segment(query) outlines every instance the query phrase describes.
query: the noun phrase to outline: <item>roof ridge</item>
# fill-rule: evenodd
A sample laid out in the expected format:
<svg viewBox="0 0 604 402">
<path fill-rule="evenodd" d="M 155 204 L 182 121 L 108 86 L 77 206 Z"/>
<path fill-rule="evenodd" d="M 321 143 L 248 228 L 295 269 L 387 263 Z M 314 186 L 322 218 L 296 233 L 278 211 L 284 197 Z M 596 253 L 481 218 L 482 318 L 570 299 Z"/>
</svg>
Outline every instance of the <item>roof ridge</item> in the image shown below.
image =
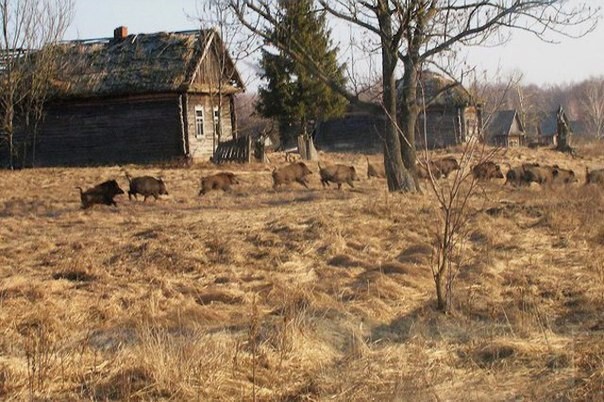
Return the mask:
<svg viewBox="0 0 604 402">
<path fill-rule="evenodd" d="M 132 33 L 125 37 L 149 36 L 153 36 L 163 34 L 169 34 L 189 35 L 197 33 L 201 33 L 203 31 L 212 31 L 214 28 L 200 29 L 196 29 L 176 31 L 158 31 L 154 32 Z M 115 37 L 101 37 L 97 38 L 75 39 L 62 40 L 57 43 L 62 44 L 68 44 L 72 43 L 77 44 L 88 44 L 107 43 L 113 41 Z"/>
</svg>

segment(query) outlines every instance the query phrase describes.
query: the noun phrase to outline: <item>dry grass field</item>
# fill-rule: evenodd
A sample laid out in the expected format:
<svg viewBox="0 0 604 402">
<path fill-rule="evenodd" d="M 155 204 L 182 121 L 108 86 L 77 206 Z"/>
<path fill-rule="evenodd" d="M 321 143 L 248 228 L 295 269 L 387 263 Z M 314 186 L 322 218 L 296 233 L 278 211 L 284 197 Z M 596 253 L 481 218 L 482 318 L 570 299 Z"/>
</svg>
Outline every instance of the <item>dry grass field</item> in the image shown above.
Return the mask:
<svg viewBox="0 0 604 402">
<path fill-rule="evenodd" d="M 604 168 L 604 150 L 582 148 L 583 159 L 547 150 L 514 150 L 496 154 L 496 160 L 517 164 L 528 160 L 574 168 L 580 183 L 562 187 L 509 188 L 500 179 L 485 184 L 470 200 L 466 240 L 455 283 L 452 314 L 436 312 L 431 266 L 437 209 L 433 194 L 388 194 L 383 180 L 367 180 L 364 155 L 322 155 L 323 160 L 354 163 L 362 177 L 353 189 L 321 189 L 314 164 L 310 191 L 296 184 L 276 191 L 271 188 L 271 167 L 259 165 L 225 166 L 243 180 L 228 193 L 214 192 L 198 198 L 199 178 L 219 170 L 207 163 L 186 168 L 163 166 L 125 166 L 131 175 L 162 175 L 171 194 L 159 200 L 129 201 L 127 195 L 116 196 L 118 207 L 98 206 L 82 211 L 76 186 L 88 187 L 114 177 L 126 191 L 127 183 L 121 167 L 35 169 L 0 173 L 0 400 L 114 400 L 411 401 L 604 400 L 604 189 L 583 185 L 586 166 Z"/>
</svg>

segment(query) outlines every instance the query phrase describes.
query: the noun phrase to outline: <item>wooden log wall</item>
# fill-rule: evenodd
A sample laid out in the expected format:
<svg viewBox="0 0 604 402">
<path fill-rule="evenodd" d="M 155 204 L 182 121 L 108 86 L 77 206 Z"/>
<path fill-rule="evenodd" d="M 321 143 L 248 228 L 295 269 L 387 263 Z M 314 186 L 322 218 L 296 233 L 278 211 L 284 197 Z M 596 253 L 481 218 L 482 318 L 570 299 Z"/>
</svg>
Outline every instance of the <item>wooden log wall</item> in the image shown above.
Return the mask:
<svg viewBox="0 0 604 402">
<path fill-rule="evenodd" d="M 83 101 L 54 104 L 47 107 L 47 113 L 40 132 L 36 158 L 37 166 L 77 165 L 99 165 L 117 163 L 141 163 L 171 159 L 183 156 L 182 131 L 179 113 L 179 100 L 177 94 L 169 94 Z"/>
<path fill-rule="evenodd" d="M 460 129 L 460 125 L 459 118 L 457 114 L 457 109 L 453 108 L 432 108 L 426 112 L 426 123 L 424 126 L 424 118 L 421 113 L 417 122 L 416 143 L 416 147 L 421 149 L 427 146 L 429 149 L 447 147 L 459 143 Z"/>
</svg>

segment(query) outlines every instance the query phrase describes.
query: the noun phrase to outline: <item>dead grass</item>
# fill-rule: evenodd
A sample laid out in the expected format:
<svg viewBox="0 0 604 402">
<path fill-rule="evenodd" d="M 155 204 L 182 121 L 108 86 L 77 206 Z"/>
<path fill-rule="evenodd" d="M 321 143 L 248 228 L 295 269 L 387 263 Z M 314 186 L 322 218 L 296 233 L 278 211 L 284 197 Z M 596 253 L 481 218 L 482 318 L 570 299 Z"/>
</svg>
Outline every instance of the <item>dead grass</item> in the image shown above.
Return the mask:
<svg viewBox="0 0 604 402">
<path fill-rule="evenodd" d="M 604 222 L 604 189 L 582 185 L 585 166 L 604 167 L 603 153 L 581 153 L 582 160 L 543 149 L 497 153 L 501 161 L 553 163 L 576 170 L 581 182 L 570 187 L 513 189 L 493 180 L 470 202 L 470 224 L 454 293 L 454 313 L 445 316 L 436 311 L 431 269 L 435 201 L 429 193 L 414 195 L 387 194 L 383 180 L 365 180 L 366 162 L 364 155 L 321 155 L 325 159 L 354 165 L 363 179 L 351 190 L 321 189 L 314 165 L 310 191 L 295 184 L 275 192 L 271 187 L 270 165 L 233 165 L 221 167 L 239 174 L 243 182 L 227 193 L 215 192 L 197 198 L 199 178 L 219 170 L 211 164 L 183 165 L 178 161 L 161 165 L 70 169 L 58 168 L 0 172 L 4 191 L 0 199 L 0 400 L 234 400 L 406 400 L 595 400 L 603 398 L 604 380 Z M 76 186 L 89 186 L 112 177 L 125 187 L 124 167 L 130 174 L 162 175 L 171 195 L 158 201 L 131 201 L 118 196 L 118 207 L 95 206 L 89 210 L 80 209 Z M 272 166 L 282 163 L 279 155 L 273 155 Z"/>
</svg>

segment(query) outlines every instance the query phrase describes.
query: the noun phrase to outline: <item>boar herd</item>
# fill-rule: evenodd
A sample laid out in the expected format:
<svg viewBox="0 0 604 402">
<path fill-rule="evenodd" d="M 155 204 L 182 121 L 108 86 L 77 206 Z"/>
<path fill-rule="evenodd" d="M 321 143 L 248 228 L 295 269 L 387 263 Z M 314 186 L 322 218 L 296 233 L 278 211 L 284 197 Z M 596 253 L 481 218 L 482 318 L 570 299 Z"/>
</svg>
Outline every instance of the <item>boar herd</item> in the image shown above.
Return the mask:
<svg viewBox="0 0 604 402">
<path fill-rule="evenodd" d="M 527 163 L 514 167 L 510 166 L 504 176 L 501 166 L 491 161 L 484 161 L 473 166 L 471 170 L 473 177 L 477 180 L 506 179 L 505 183 L 516 187 L 525 186 L 535 183 L 542 185 L 551 184 L 570 184 L 578 181 L 573 170 L 561 168 L 557 165 L 541 165 L 537 163 Z M 85 210 L 95 204 L 117 205 L 113 197 L 124 193 L 114 178 L 99 184 L 85 191 L 79 186 L 81 205 Z M 150 176 L 132 177 L 126 172 L 126 177 L 129 184 L 128 197 L 138 199 L 137 195 L 143 196 L 143 201 L 152 196 L 156 200 L 162 195 L 169 195 L 163 179 Z M 313 173 L 304 162 L 298 161 L 272 170 L 273 189 L 295 182 L 309 189 L 307 177 Z M 354 188 L 353 182 L 359 180 L 355 167 L 339 164 L 324 166 L 318 164 L 320 180 L 323 187 L 335 184 L 339 190 L 344 183 Z M 416 164 L 418 177 L 424 179 L 432 178 L 436 179 L 447 178 L 452 171 L 461 169 L 458 161 L 453 157 L 446 157 L 436 160 L 420 161 Z M 213 175 L 202 177 L 198 195 L 202 196 L 213 190 L 229 191 L 232 185 L 240 183 L 238 177 L 230 172 L 220 172 Z M 367 157 L 367 178 L 386 178 L 385 167 L 381 164 L 372 164 Z M 594 183 L 604 186 L 604 169 L 590 170 L 586 167 L 586 184 Z"/>
</svg>

